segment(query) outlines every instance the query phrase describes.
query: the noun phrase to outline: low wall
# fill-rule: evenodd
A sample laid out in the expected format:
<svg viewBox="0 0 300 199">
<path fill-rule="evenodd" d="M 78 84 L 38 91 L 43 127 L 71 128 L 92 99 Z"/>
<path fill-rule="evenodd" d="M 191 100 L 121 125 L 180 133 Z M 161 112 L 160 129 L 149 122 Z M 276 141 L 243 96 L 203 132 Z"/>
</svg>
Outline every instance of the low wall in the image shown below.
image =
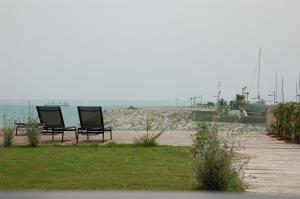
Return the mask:
<svg viewBox="0 0 300 199">
<path fill-rule="evenodd" d="M 237 117 L 232 116 L 228 116 L 228 115 L 224 113 L 222 114 L 221 114 L 219 119 L 217 120 L 220 122 L 232 123 L 237 122 L 243 123 L 258 124 L 265 124 L 266 122 L 266 117 L 265 115 L 257 114 L 248 114 L 248 116 L 240 119 Z M 192 111 L 192 120 L 195 121 L 200 121 L 209 122 L 213 121 L 213 120 L 215 116 L 215 112 L 213 111 Z"/>
<path fill-rule="evenodd" d="M 215 113 L 214 111 L 201 111 L 195 110 L 197 111 L 192 111 L 192 120 L 195 121 L 212 121 Z"/>
</svg>

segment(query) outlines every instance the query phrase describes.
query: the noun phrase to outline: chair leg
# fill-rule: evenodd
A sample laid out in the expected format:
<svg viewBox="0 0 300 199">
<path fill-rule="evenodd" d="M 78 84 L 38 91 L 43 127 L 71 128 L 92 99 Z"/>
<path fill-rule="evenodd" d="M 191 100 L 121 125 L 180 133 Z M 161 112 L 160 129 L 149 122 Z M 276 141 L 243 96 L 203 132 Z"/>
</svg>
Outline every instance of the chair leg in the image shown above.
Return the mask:
<svg viewBox="0 0 300 199">
<path fill-rule="evenodd" d="M 104 133 L 103 131 L 102 138 L 102 143 L 104 143 Z"/>
<path fill-rule="evenodd" d="M 76 145 L 78 143 L 77 132 L 77 130 L 75 130 L 75 135 Z"/>
<path fill-rule="evenodd" d="M 78 143 L 77 138 L 77 128 L 75 126 L 75 135 L 76 145 Z"/>
<path fill-rule="evenodd" d="M 78 143 L 79 139 L 79 134 L 77 132 L 75 136 L 76 136 L 76 145 Z"/>
<path fill-rule="evenodd" d="M 61 142 L 63 143 L 64 139 L 64 132 L 62 132 L 62 138 Z"/>
<path fill-rule="evenodd" d="M 52 140 L 54 140 L 54 135 L 52 131 Z"/>
<path fill-rule="evenodd" d="M 87 131 L 87 139 L 89 142 L 89 135 Z"/>
<path fill-rule="evenodd" d="M 112 141 L 112 131 L 110 129 L 110 138 Z"/>
<path fill-rule="evenodd" d="M 18 127 L 16 127 L 15 134 L 17 136 Z"/>
</svg>

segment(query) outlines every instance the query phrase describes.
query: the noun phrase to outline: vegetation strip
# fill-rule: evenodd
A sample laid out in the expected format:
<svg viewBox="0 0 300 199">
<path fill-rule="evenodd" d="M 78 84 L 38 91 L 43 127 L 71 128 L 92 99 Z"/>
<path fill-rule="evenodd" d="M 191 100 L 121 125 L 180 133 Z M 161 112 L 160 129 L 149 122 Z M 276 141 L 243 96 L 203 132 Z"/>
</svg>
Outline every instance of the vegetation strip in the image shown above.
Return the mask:
<svg viewBox="0 0 300 199">
<path fill-rule="evenodd" d="M 282 138 L 290 140 L 294 140 L 298 142 L 300 142 L 300 103 L 290 102 L 286 103 L 283 103 L 279 104 L 277 108 L 275 108 L 274 113 L 275 121 L 272 125 L 272 133 Z"/>
</svg>

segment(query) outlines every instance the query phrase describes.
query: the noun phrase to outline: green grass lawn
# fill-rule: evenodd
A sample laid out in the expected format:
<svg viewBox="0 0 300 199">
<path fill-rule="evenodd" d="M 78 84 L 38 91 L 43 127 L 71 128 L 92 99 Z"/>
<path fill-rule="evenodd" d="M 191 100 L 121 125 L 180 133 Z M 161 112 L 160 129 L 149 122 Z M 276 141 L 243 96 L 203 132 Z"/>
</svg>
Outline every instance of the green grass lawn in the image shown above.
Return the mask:
<svg viewBox="0 0 300 199">
<path fill-rule="evenodd" d="M 190 163 L 190 155 L 187 147 L 178 147 L 160 146 L 147 148 L 130 145 L 112 145 L 110 146 L 43 146 L 36 148 L 22 147 L 0 148 L 0 190 L 72 190 L 76 189 L 83 190 L 191 190 L 195 188 L 193 177 L 193 172 Z"/>
</svg>

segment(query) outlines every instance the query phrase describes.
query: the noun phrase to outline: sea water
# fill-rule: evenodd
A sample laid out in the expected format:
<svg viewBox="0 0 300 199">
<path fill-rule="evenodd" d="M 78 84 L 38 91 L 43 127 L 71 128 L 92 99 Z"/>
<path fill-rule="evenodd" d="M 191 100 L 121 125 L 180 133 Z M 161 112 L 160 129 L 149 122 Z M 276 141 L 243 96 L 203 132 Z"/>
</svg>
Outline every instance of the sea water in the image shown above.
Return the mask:
<svg viewBox="0 0 300 199">
<path fill-rule="evenodd" d="M 190 102 L 188 100 L 184 101 L 185 100 L 175 102 L 175 100 L 87 100 L 83 101 L 75 100 L 62 101 L 44 100 L 0 100 L 0 128 L 3 127 L 3 116 L 5 115 L 9 118 L 13 119 L 17 122 L 26 122 L 28 116 L 33 116 L 31 117 L 37 118 L 36 106 L 45 105 L 61 105 L 62 112 L 64 121 L 66 126 L 71 126 L 79 124 L 79 119 L 77 110 L 77 106 L 101 106 L 103 110 L 105 110 L 119 107 L 122 108 L 127 108 L 131 106 L 136 107 L 149 107 L 172 106 L 188 106 Z"/>
</svg>

